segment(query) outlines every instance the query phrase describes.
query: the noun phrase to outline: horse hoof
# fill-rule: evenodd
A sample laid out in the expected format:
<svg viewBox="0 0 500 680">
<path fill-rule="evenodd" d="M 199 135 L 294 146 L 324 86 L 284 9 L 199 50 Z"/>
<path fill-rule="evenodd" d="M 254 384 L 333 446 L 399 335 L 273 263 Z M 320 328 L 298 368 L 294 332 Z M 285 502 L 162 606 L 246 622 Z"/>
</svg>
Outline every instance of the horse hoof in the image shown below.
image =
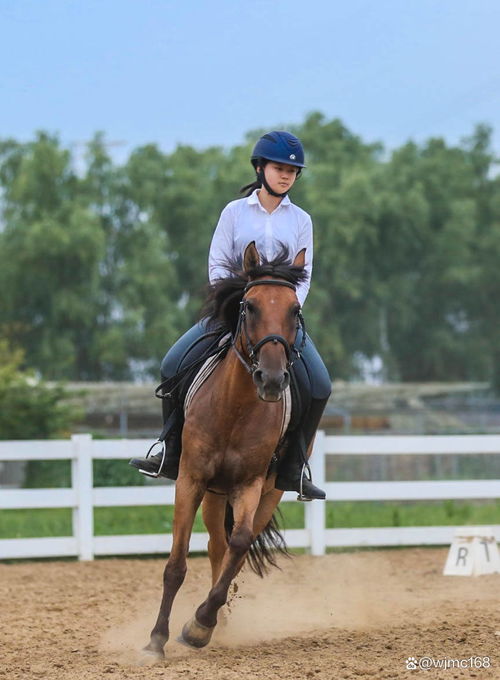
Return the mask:
<svg viewBox="0 0 500 680">
<path fill-rule="evenodd" d="M 207 645 L 210 641 L 215 626 L 209 627 L 200 624 L 196 619 L 194 615 L 183 627 L 181 637 L 183 642 L 192 647 L 201 648 Z"/>
<path fill-rule="evenodd" d="M 165 656 L 163 652 L 162 653 L 156 652 L 151 651 L 144 647 L 137 655 L 137 665 L 143 667 L 151 667 L 165 660 Z"/>
<path fill-rule="evenodd" d="M 142 652 L 146 655 L 151 657 L 155 657 L 158 659 L 164 659 L 165 655 L 163 647 L 164 645 L 158 640 L 152 638 L 148 644 L 143 648 Z"/>
</svg>

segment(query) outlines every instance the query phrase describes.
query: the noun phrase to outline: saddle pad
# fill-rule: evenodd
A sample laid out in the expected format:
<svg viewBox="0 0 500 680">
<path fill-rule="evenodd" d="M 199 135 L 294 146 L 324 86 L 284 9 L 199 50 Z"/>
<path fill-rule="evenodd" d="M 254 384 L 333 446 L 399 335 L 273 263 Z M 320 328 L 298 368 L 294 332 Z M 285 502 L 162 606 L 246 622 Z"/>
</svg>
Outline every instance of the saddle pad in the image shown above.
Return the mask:
<svg viewBox="0 0 500 680">
<path fill-rule="evenodd" d="M 184 400 L 184 415 L 186 416 L 188 410 L 194 396 L 203 383 L 204 383 L 215 369 L 222 357 L 221 354 L 224 343 L 232 336 L 228 333 L 220 339 L 218 344 L 221 348 L 221 352 L 207 358 L 193 378 L 192 382 L 187 391 Z"/>
<path fill-rule="evenodd" d="M 200 369 L 194 378 L 186 394 L 184 402 L 184 414 L 186 416 L 194 396 L 202 385 L 214 371 L 220 360 L 220 355 L 216 353 L 216 355 L 209 357 L 202 365 Z"/>
<path fill-rule="evenodd" d="M 205 361 L 196 375 L 186 395 L 184 403 L 184 415 L 186 416 L 193 399 L 198 390 L 213 372 L 221 359 L 220 354 L 216 354 Z M 281 441 L 285 434 L 291 419 L 292 405 L 292 399 L 290 387 L 288 385 L 282 396 L 283 411 L 281 429 L 279 440 Z"/>
</svg>

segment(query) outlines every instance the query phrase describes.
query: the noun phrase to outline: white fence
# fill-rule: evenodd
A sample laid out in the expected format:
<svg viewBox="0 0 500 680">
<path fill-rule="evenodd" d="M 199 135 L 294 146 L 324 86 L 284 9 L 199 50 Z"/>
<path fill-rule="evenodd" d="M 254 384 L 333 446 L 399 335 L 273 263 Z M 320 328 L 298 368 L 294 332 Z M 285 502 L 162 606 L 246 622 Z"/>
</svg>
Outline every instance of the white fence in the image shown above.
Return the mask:
<svg viewBox="0 0 500 680">
<path fill-rule="evenodd" d="M 93 536 L 93 507 L 164 505 L 174 504 L 175 486 L 107 487 L 93 488 L 92 461 L 96 459 L 126 459 L 138 455 L 150 444 L 149 440 L 93 440 L 90 435 L 81 434 L 64 441 L 0 441 L 0 461 L 72 459 L 72 487 L 63 489 L 0 489 L 0 509 L 73 508 L 73 535 L 68 537 L 0 539 L 0 559 L 63 556 L 76 556 L 83 560 L 90 560 L 95 556 L 112 555 L 169 553 L 173 536 L 169 534 L 113 536 Z M 325 455 L 430 454 L 500 454 L 500 435 L 425 436 L 327 436 L 320 430 L 316 438 L 312 464 L 315 483 L 326 490 L 328 501 L 442 500 L 447 499 L 500 499 L 500 480 L 360 482 L 325 482 Z M 325 503 L 316 501 L 305 505 L 305 529 L 284 531 L 288 547 L 309 549 L 314 556 L 324 554 L 326 547 L 417 545 L 435 545 L 451 543 L 455 526 L 330 529 L 325 528 Z M 206 551 L 208 534 L 193 533 L 190 546 L 192 551 Z M 284 501 L 295 500 L 297 494 L 286 492 Z M 493 526 L 496 538 L 500 540 L 500 524 Z"/>
</svg>

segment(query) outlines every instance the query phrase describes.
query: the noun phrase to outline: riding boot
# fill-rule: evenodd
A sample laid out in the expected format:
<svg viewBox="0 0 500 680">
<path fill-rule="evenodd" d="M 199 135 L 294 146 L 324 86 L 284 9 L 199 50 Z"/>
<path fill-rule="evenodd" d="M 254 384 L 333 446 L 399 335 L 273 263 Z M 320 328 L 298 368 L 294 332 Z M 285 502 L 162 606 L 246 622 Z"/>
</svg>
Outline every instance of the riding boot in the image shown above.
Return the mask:
<svg viewBox="0 0 500 680">
<path fill-rule="evenodd" d="M 164 422 L 164 428 L 157 442 L 154 443 L 144 458 L 135 458 L 130 460 L 129 464 L 136 468 L 145 475 L 155 477 L 161 476 L 173 480 L 177 480 L 182 444 L 182 436 L 183 418 L 182 409 L 165 398 L 162 402 L 162 406 Z M 151 455 L 152 450 L 158 447 L 161 449 L 156 453 Z"/>
<path fill-rule="evenodd" d="M 299 493 L 298 500 L 306 501 L 316 499 L 324 500 L 326 496 L 325 492 L 314 485 L 310 477 L 310 471 L 307 459 L 307 451 L 319 425 L 325 407 L 328 399 L 313 399 L 307 414 L 290 440 L 286 448 L 284 457 L 279 464 L 275 487 L 283 491 L 295 491 Z"/>
</svg>

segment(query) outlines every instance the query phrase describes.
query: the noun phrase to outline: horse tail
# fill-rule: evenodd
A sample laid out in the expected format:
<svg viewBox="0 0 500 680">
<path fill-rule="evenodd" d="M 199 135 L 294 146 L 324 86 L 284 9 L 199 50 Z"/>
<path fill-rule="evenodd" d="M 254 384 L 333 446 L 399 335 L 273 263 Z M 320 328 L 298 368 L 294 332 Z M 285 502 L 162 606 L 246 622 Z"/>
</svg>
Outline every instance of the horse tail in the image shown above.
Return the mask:
<svg viewBox="0 0 500 680">
<path fill-rule="evenodd" d="M 280 524 L 279 520 L 283 520 L 282 514 L 279 508 L 277 508 L 264 530 L 255 538 L 248 552 L 247 561 L 250 567 L 259 577 L 263 578 L 269 571 L 270 567 L 280 568 L 276 560 L 277 556 L 281 554 L 287 558 L 291 557 L 280 529 Z M 234 525 L 233 507 L 227 502 L 225 516 L 225 529 L 227 541 L 230 538 Z"/>
</svg>

